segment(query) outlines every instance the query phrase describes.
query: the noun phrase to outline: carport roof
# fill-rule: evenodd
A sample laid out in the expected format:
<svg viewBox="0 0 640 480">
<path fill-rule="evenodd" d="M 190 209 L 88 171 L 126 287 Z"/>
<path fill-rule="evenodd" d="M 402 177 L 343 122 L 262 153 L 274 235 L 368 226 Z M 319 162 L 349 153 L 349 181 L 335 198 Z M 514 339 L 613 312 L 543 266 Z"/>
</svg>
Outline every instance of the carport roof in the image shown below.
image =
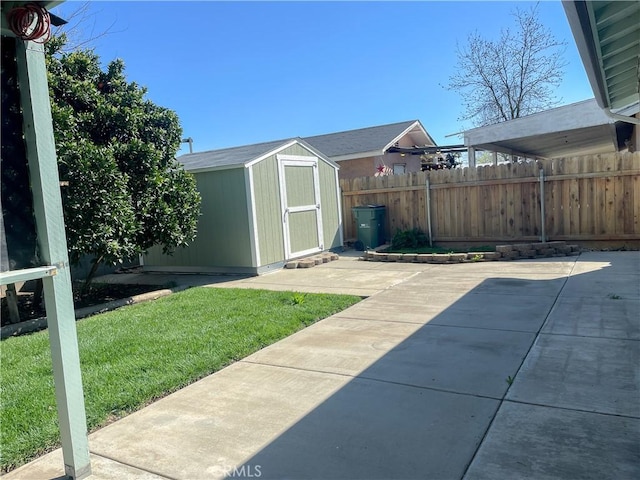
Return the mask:
<svg viewBox="0 0 640 480">
<path fill-rule="evenodd" d="M 631 126 L 621 122 L 617 122 L 606 115 L 593 98 L 541 112 L 505 122 L 464 131 L 464 145 L 479 149 L 523 156 L 544 158 L 601 153 L 617 151 L 624 144 L 624 140 L 630 135 Z"/>
<path fill-rule="evenodd" d="M 183 155 L 177 158 L 178 162 L 183 165 L 186 171 L 194 172 L 205 171 L 246 166 L 278 152 L 296 143 L 303 145 L 319 157 L 336 167 L 340 168 L 322 153 L 308 144 L 302 138 L 293 138 L 291 139 L 279 140 L 229 148 L 192 153 Z"/>
</svg>

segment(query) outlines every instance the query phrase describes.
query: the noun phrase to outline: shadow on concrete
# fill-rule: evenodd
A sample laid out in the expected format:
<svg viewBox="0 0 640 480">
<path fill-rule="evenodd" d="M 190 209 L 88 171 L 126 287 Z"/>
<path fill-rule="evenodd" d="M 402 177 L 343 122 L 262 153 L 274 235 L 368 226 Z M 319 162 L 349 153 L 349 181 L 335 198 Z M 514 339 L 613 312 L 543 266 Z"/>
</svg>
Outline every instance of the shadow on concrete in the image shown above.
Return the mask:
<svg viewBox="0 0 640 480">
<path fill-rule="evenodd" d="M 364 339 L 368 344 L 343 352 L 329 346 L 307 346 L 300 335 L 290 357 L 268 349 L 248 358 L 249 362 L 287 370 L 292 379 L 314 372 L 349 375 L 350 355 L 368 355 L 385 342 L 395 345 L 359 372 L 353 372 L 353 378 L 243 464 L 226 471 L 227 478 L 312 479 L 605 478 L 639 478 L 640 420 L 638 367 L 640 346 L 640 292 L 638 255 L 599 256 L 594 254 L 594 264 L 578 260 L 570 275 L 516 274 L 486 279 L 438 313 L 428 314 L 429 298 L 447 295 L 447 285 L 431 286 L 428 270 L 391 290 L 383 302 L 375 296 L 364 302 L 380 302 L 377 319 L 340 317 L 332 334 Z M 413 332 L 397 343 L 395 339 L 413 328 Z M 448 280 L 464 282 L 465 276 Z M 281 385 L 285 395 L 289 385 Z"/>
</svg>

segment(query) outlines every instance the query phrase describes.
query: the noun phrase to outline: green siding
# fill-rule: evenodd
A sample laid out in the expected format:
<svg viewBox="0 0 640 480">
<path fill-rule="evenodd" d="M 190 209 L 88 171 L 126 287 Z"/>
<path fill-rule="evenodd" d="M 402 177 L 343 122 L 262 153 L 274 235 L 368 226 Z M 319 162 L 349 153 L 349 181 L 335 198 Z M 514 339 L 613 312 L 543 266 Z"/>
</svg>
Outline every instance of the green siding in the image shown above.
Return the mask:
<svg viewBox="0 0 640 480">
<path fill-rule="evenodd" d="M 319 163 L 319 177 L 321 202 L 321 208 L 324 242 L 324 249 L 328 249 L 341 246 L 340 229 L 340 220 L 338 205 L 338 198 L 339 186 L 336 179 L 335 168 L 321 160 Z"/>
<path fill-rule="evenodd" d="M 306 206 L 316 204 L 314 185 L 314 171 L 312 166 L 286 166 L 284 170 L 286 188 L 287 204 L 288 207 Z"/>
<path fill-rule="evenodd" d="M 310 156 L 318 156 L 308 150 L 304 147 L 298 144 L 296 144 L 278 153 L 281 154 L 291 155 Z"/>
<path fill-rule="evenodd" d="M 338 198 L 339 186 L 336 180 L 336 171 L 335 167 L 319 159 L 318 163 L 319 169 L 319 176 L 322 218 L 323 225 L 324 249 L 334 248 L 342 245 L 340 238 L 340 230 L 341 220 L 339 216 L 338 203 Z M 308 156 L 317 156 L 309 151 L 303 146 L 296 144 L 279 153 L 282 154 Z"/>
<path fill-rule="evenodd" d="M 247 268 L 271 265 L 285 260 L 283 222 L 283 214 L 281 205 L 277 158 L 273 155 L 258 162 L 250 167 L 253 178 L 253 206 L 255 214 L 259 261 L 259 265 L 252 265 L 250 237 L 251 213 L 247 200 L 244 167 L 195 174 L 199 190 L 202 196 L 202 214 L 199 220 L 198 237 L 188 247 L 178 249 L 173 256 L 162 255 L 160 248 L 154 247 L 145 257 L 144 264 L 150 267 L 194 267 Z M 324 249 L 340 246 L 338 204 L 334 167 L 319 159 L 319 173 L 324 242 Z M 292 217 L 291 247 L 293 252 L 304 250 L 318 245 L 315 218 L 316 212 L 301 212 Z M 312 185 L 311 181 L 303 177 L 310 175 L 311 170 L 301 166 L 299 170 L 291 170 L 289 189 L 292 205 L 314 204 L 312 189 L 299 188 L 303 184 Z M 285 155 L 317 156 L 300 145 L 294 145 L 278 152 Z"/>
<path fill-rule="evenodd" d="M 256 226 L 258 234 L 258 242 L 260 254 L 260 266 L 278 262 L 285 260 L 283 222 L 283 214 L 281 204 L 277 160 L 276 155 L 272 155 L 257 163 L 252 166 L 254 183 L 254 201 L 256 212 Z M 286 155 L 317 156 L 301 145 L 295 144 L 277 153 Z"/>
<path fill-rule="evenodd" d="M 318 247 L 319 245 L 317 222 L 317 211 L 305 211 L 301 212 L 290 213 L 288 218 L 289 224 L 290 234 L 291 250 L 292 254 Z"/>
<path fill-rule="evenodd" d="M 254 197 L 254 207 L 256 211 L 256 224 L 258 235 L 258 245 L 260 253 L 260 266 L 285 260 L 282 220 L 282 213 L 276 156 L 272 156 L 250 167 L 253 171 Z"/>
<path fill-rule="evenodd" d="M 226 267 L 252 267 L 249 221 L 244 172 L 244 166 L 240 168 L 199 173 L 195 174 L 198 189 L 202 197 L 201 212 L 198 223 L 198 236 L 188 247 L 177 249 L 172 256 L 162 255 L 161 248 L 153 247 L 145 258 L 145 265 L 151 266 Z"/>
</svg>

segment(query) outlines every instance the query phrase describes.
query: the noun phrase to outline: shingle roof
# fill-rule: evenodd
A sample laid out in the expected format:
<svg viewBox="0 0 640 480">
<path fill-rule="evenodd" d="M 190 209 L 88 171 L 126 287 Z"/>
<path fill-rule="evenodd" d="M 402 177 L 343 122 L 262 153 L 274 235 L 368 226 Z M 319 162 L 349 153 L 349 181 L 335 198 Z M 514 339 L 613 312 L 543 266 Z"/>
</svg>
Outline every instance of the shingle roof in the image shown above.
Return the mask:
<svg viewBox="0 0 640 480">
<path fill-rule="evenodd" d="M 334 133 L 303 138 L 305 141 L 329 157 L 376 151 L 382 151 L 388 144 L 391 141 L 400 135 L 407 129 L 417 121 L 414 120 L 396 123 Z"/>
<path fill-rule="evenodd" d="M 187 171 L 194 170 L 243 165 L 283 146 L 295 140 L 316 150 L 324 156 L 331 157 L 378 151 L 382 153 L 383 149 L 393 140 L 399 136 L 418 121 L 416 120 L 402 122 L 334 133 L 303 138 L 293 138 L 217 150 L 206 151 L 183 155 L 177 158 Z"/>
<path fill-rule="evenodd" d="M 242 165 L 255 159 L 290 142 L 294 139 L 286 139 L 249 145 L 209 151 L 186 154 L 177 158 L 177 161 L 183 165 L 185 170 L 195 170 L 203 168 L 213 168 L 236 165 Z"/>
</svg>

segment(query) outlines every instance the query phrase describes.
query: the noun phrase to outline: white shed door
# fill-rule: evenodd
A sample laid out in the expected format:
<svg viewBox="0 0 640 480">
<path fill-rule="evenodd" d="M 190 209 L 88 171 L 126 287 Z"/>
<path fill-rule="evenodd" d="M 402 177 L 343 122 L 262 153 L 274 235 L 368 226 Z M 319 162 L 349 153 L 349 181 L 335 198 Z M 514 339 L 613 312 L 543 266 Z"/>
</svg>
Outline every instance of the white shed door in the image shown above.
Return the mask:
<svg viewBox="0 0 640 480">
<path fill-rule="evenodd" d="M 320 196 L 318 166 L 318 161 L 316 157 L 278 155 L 284 238 L 286 259 L 298 257 L 318 252 L 324 249 L 323 241 Z"/>
</svg>

